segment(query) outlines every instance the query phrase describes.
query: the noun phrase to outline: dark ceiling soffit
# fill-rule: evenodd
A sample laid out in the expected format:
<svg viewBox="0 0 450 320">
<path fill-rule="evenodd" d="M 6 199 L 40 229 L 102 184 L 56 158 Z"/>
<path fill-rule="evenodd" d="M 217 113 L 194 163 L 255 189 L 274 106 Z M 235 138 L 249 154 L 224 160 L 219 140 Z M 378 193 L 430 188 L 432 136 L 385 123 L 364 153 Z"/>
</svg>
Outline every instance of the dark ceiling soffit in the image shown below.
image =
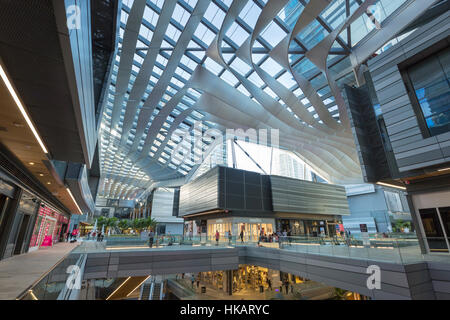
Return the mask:
<svg viewBox="0 0 450 320">
<path fill-rule="evenodd" d="M 122 0 L 93 0 L 91 3 L 91 20 L 92 42 L 92 49 L 94 84 L 94 94 L 96 113 L 96 118 L 97 130 L 100 123 L 104 101 L 109 84 L 109 80 L 118 44 L 119 34 L 120 19 L 119 10 Z"/>
<path fill-rule="evenodd" d="M 52 1 L 57 32 L 63 60 L 65 73 L 72 103 L 72 109 L 75 116 L 74 118 L 83 155 L 82 161 L 71 161 L 85 163 L 88 169 L 90 168 L 95 148 L 97 133 L 95 122 L 92 126 L 91 117 L 95 117 L 95 109 L 93 95 L 93 70 L 86 66 L 92 66 L 92 46 L 87 47 L 84 42 L 86 39 L 91 37 L 91 20 L 88 20 L 89 25 L 87 30 L 84 23 L 90 15 L 90 1 L 80 2 L 79 9 L 79 13 L 81 21 L 81 29 L 69 30 L 67 24 L 66 1 L 54 0 Z M 78 88 L 81 84 L 82 88 Z"/>
<path fill-rule="evenodd" d="M 10 181 L 13 182 L 21 187 L 29 190 L 44 201 L 47 202 L 62 212 L 71 215 L 70 210 L 66 207 L 47 190 L 21 163 L 6 147 L 0 144 L 0 167 L 9 174 Z"/>
</svg>

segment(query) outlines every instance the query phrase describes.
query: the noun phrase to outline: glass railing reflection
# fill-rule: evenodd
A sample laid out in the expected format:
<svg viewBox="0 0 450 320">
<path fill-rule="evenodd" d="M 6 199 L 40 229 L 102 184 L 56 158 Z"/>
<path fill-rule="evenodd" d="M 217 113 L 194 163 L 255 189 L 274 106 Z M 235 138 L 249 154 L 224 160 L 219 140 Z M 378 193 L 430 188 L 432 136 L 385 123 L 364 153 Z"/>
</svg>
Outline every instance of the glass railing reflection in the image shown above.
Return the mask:
<svg viewBox="0 0 450 320">
<path fill-rule="evenodd" d="M 238 247 L 242 246 L 259 247 L 266 247 L 313 254 L 327 255 L 341 257 L 377 260 L 398 263 L 408 263 L 425 260 L 418 241 L 414 234 L 397 235 L 393 237 L 389 234 L 370 234 L 369 237 L 363 238 L 359 236 L 336 236 L 332 237 L 320 236 L 289 236 L 277 235 L 252 239 L 242 239 L 238 236 L 222 236 L 217 239 L 213 236 L 165 235 L 155 235 L 151 244 L 148 238 L 137 235 L 125 235 L 105 237 L 103 242 L 88 241 L 79 246 L 79 250 L 84 253 L 111 250 L 127 250 L 152 249 L 166 250 L 171 249 L 182 249 L 223 247 Z"/>
</svg>

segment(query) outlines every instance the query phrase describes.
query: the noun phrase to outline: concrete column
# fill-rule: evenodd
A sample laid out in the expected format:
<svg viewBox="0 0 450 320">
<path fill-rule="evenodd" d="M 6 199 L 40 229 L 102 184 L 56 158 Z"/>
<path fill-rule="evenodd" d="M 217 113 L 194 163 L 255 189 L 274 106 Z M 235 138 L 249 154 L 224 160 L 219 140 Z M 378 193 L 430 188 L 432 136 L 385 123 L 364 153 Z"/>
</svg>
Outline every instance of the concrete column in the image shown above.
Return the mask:
<svg viewBox="0 0 450 320">
<path fill-rule="evenodd" d="M 223 273 L 225 273 L 225 276 L 226 286 L 224 286 L 226 289 L 226 293 L 231 296 L 232 294 L 232 285 L 233 283 L 232 270 L 227 270 Z"/>
<path fill-rule="evenodd" d="M 419 243 L 421 251 L 424 254 L 428 253 L 429 250 L 425 235 L 419 214 L 416 210 L 413 203 L 412 199 L 412 195 L 408 194 L 407 193 L 406 197 L 409 207 L 412 219 L 412 221 L 414 225 L 416 233 Z"/>
</svg>

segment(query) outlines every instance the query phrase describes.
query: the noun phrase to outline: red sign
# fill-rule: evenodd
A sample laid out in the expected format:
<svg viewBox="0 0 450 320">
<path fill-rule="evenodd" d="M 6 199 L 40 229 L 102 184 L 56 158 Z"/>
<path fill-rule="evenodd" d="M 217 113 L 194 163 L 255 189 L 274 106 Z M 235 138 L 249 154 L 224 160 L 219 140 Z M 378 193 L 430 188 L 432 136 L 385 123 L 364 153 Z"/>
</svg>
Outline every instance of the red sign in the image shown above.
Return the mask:
<svg viewBox="0 0 450 320">
<path fill-rule="evenodd" d="M 47 235 L 47 237 L 46 235 L 41 245 L 42 246 L 52 246 L 53 244 L 53 240 L 51 235 Z"/>
</svg>

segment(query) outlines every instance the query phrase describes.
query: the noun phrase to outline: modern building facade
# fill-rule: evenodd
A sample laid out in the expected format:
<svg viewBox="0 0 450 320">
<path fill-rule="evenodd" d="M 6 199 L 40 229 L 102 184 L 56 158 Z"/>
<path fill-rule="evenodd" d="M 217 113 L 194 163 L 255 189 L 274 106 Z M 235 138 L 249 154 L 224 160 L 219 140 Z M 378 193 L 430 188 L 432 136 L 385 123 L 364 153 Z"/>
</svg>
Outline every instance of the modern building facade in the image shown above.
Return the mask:
<svg viewBox="0 0 450 320">
<path fill-rule="evenodd" d="M 186 238 L 200 236 L 202 247 L 218 232 L 222 243 L 215 248 L 189 248 L 186 252 L 156 253 L 147 248 L 140 253 L 97 252 L 103 267 L 84 256 L 77 256 L 89 280 L 102 279 L 102 285 L 137 285 L 152 273 L 170 274 L 205 271 L 204 279 L 232 291 L 233 269 L 240 285 L 246 272 L 280 272 L 327 282 L 372 298 L 449 298 L 450 206 L 450 0 L 105 0 L 2 0 L 0 4 L 0 260 L 56 244 L 74 229 L 87 229 L 99 217 L 133 220 L 135 229 L 125 236 L 107 239 L 105 243 L 130 236 L 130 243 L 142 244 L 138 219 L 152 217 L 157 223 L 158 249 L 168 243 L 186 246 Z M 284 233 L 313 241 L 290 252 L 280 243 L 274 248 L 253 247 L 238 242 L 259 243 L 260 234 Z M 366 289 L 366 268 L 378 261 L 387 275 L 382 292 Z M 377 238 L 361 241 L 344 233 L 359 234 L 362 225 Z M 233 248 L 225 248 L 228 232 L 236 241 Z M 126 284 L 116 279 L 139 277 Z M 409 238 L 399 246 L 394 245 L 404 236 Z"/>
<path fill-rule="evenodd" d="M 253 172 L 218 166 L 180 188 L 180 198 L 179 215 L 185 219 L 185 230 L 194 234 L 203 234 L 212 238 L 218 230 L 221 238 L 225 238 L 230 231 L 237 239 L 242 232 L 245 240 L 257 241 L 261 232 L 268 235 L 273 233 L 287 231 L 292 235 L 316 236 L 333 236 L 340 233 L 339 226 L 342 222 L 342 216 L 350 214 L 344 188 L 336 185 L 324 184 L 277 176 L 263 175 Z"/>
<path fill-rule="evenodd" d="M 343 217 L 344 228 L 354 234 L 360 233 L 360 224 L 366 224 L 368 228 L 368 233 L 408 233 L 414 231 L 414 224 L 412 224 L 412 220 L 406 196 L 406 192 L 402 190 L 374 184 L 363 184 L 359 185 L 346 185 L 346 191 L 351 215 Z"/>
<path fill-rule="evenodd" d="M 449 11 L 443 10 L 431 20 L 419 19 L 413 32 L 398 43 L 368 62 L 367 89 L 346 88 L 346 98 L 349 104 L 356 140 L 360 154 L 362 168 L 367 182 L 376 182 L 383 181 L 406 191 L 409 206 L 418 236 L 422 241 L 424 252 L 448 252 L 448 209 L 450 205 L 449 172 L 449 111 L 450 86 L 449 81 Z"/>
</svg>

